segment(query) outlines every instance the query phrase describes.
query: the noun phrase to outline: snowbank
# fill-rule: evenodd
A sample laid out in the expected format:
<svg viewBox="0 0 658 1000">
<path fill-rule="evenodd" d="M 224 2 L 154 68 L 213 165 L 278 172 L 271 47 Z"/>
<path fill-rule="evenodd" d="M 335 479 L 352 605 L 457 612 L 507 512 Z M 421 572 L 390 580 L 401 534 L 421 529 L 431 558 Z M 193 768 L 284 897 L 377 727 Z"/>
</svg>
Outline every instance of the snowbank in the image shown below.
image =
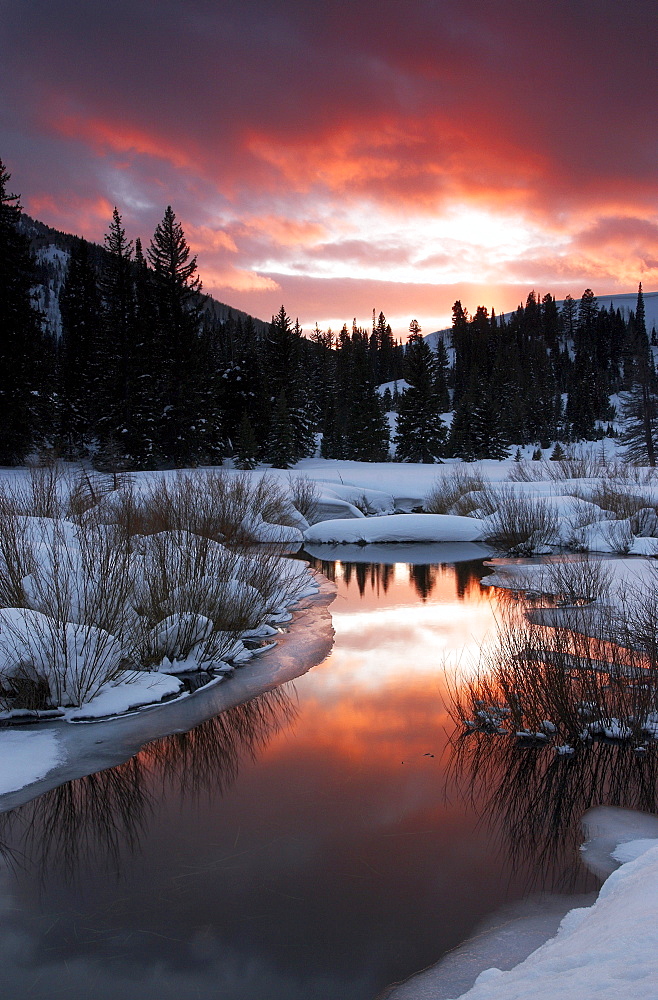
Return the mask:
<svg viewBox="0 0 658 1000">
<path fill-rule="evenodd" d="M 51 731 L 2 731 L 0 737 L 0 795 L 4 795 L 30 785 L 44 777 L 65 760 L 64 748 L 57 734 Z"/>
<path fill-rule="evenodd" d="M 472 989 L 461 995 L 460 1000 L 561 1000 L 656 1000 L 658 993 L 658 924 L 655 918 L 658 893 L 658 840 L 645 841 L 649 849 L 611 874 L 603 886 L 593 907 L 571 910 L 563 920 L 556 937 L 547 942 L 516 967 L 506 973 L 494 968 L 481 973 Z"/>
<path fill-rule="evenodd" d="M 344 520 L 333 520 L 320 522 L 313 525 L 304 533 L 305 541 L 312 543 L 347 543 L 478 542 L 483 534 L 480 519 L 453 515 L 417 514 L 400 514 L 393 516 L 376 516 L 356 521 Z"/>
</svg>

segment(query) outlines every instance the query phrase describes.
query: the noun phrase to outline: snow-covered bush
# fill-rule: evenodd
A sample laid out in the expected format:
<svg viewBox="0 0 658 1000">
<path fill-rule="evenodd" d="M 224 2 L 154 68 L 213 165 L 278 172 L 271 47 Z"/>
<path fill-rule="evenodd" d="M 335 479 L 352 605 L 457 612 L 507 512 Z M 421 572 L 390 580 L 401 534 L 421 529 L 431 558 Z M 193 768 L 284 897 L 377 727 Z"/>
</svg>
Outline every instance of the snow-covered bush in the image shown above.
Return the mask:
<svg viewBox="0 0 658 1000">
<path fill-rule="evenodd" d="M 211 665 L 225 658 L 248 658 L 240 636 L 261 628 L 268 617 L 281 616 L 310 587 L 306 566 L 248 542 L 276 526 L 263 520 L 263 515 L 306 523 L 283 492 L 271 482 L 239 476 L 183 474 L 155 479 L 140 496 L 130 482 L 117 482 L 117 489 L 107 489 L 82 476 L 70 481 L 47 469 L 47 474 L 30 477 L 28 484 L 0 492 L 0 703 L 4 709 L 79 706 L 126 672 L 158 668 L 166 660 L 166 671 L 175 670 L 175 661 L 189 660 L 185 669 Z M 299 530 L 279 525 L 280 530 L 299 534 Z"/>
<path fill-rule="evenodd" d="M 542 497 L 532 496 L 504 486 L 496 488 L 490 486 L 481 492 L 482 508 L 487 515 L 483 538 L 492 545 L 506 552 L 525 554 L 541 551 L 555 542 L 559 526 L 559 517 L 557 508 Z"/>
<path fill-rule="evenodd" d="M 423 508 L 427 513 L 468 515 L 475 508 L 471 506 L 466 498 L 472 494 L 483 490 L 485 486 L 484 480 L 478 468 L 456 464 L 445 468 L 444 472 L 437 477 L 423 503 Z"/>
</svg>

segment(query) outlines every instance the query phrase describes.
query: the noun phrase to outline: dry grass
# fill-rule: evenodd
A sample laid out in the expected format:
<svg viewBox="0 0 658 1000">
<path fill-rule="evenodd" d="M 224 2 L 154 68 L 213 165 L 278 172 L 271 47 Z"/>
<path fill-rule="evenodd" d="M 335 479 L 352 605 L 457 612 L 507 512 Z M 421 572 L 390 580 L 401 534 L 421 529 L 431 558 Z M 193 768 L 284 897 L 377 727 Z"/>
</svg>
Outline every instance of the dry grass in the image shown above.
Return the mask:
<svg viewBox="0 0 658 1000">
<path fill-rule="evenodd" d="M 289 476 L 289 485 L 288 490 L 291 501 L 297 511 L 311 524 L 315 523 L 318 515 L 318 509 L 320 490 L 318 485 L 306 476 Z"/>
<path fill-rule="evenodd" d="M 458 464 L 449 467 L 449 471 L 437 478 L 424 501 L 423 508 L 427 513 L 442 514 L 456 513 L 467 514 L 473 511 L 477 506 L 469 507 L 467 499 L 468 495 L 480 492 L 485 489 L 485 482 L 480 471 L 477 467 L 468 467 Z"/>
<path fill-rule="evenodd" d="M 489 517 L 484 539 L 497 548 L 509 553 L 522 554 L 531 554 L 535 551 L 553 543 L 559 524 L 559 518 L 556 508 L 543 498 L 530 496 L 508 487 L 502 486 L 495 488 L 490 486 L 481 492 L 483 512 Z"/>
</svg>

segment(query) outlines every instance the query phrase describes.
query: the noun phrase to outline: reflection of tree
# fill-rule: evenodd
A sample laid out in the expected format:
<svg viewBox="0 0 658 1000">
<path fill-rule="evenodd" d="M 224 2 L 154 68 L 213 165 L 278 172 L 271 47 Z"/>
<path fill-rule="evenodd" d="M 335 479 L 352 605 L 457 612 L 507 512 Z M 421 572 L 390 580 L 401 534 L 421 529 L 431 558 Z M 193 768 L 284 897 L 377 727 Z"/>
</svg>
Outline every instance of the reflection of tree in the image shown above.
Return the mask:
<svg viewBox="0 0 658 1000">
<path fill-rule="evenodd" d="M 354 578 L 361 597 L 365 596 L 367 588 L 378 594 L 382 591 L 386 593 L 394 574 L 394 565 L 377 563 L 345 562 L 341 564 L 343 580 L 348 588 Z"/>
<path fill-rule="evenodd" d="M 564 851 L 574 854 L 582 837 L 580 821 L 584 812 L 594 805 L 606 804 L 654 813 L 658 810 L 658 752 L 653 747 L 640 756 L 628 745 L 603 741 L 580 745 L 573 755 L 558 755 L 553 747 L 522 747 L 510 737 L 479 732 L 461 732 L 452 740 L 449 772 L 465 798 L 477 809 L 485 822 L 495 825 L 501 823 L 507 849 L 514 859 L 532 858 L 538 875 L 551 869 Z"/>
<path fill-rule="evenodd" d="M 468 560 L 453 564 L 457 595 L 461 601 L 474 587 L 479 595 L 481 590 L 480 586 L 480 582 L 483 576 L 490 572 L 483 568 L 483 560 Z"/>
<path fill-rule="evenodd" d="M 181 794 L 224 793 L 236 780 L 241 760 L 247 756 L 254 762 L 274 734 L 292 723 L 297 713 L 296 706 L 284 689 L 278 688 L 217 716 L 188 732 L 173 734 L 148 745 L 139 756 L 148 757 L 152 767 L 165 783 L 181 790 Z"/>
<path fill-rule="evenodd" d="M 416 564 L 408 564 L 410 582 L 412 583 L 418 595 L 424 603 L 430 595 L 436 585 L 438 566 L 434 565 Z"/>
<path fill-rule="evenodd" d="M 231 709 L 187 732 L 174 734 L 152 743 L 124 764 L 69 782 L 0 817 L 0 837 L 18 844 L 10 853 L 15 862 L 36 864 L 44 875 L 53 867 L 60 867 L 68 879 L 74 875 L 82 860 L 118 870 L 122 854 L 126 849 L 132 853 L 138 851 L 143 832 L 158 803 L 157 780 L 180 795 L 223 794 L 236 779 L 241 761 L 245 756 L 254 760 L 275 733 L 292 722 L 296 713 L 296 706 L 283 689 L 276 689 Z"/>
</svg>

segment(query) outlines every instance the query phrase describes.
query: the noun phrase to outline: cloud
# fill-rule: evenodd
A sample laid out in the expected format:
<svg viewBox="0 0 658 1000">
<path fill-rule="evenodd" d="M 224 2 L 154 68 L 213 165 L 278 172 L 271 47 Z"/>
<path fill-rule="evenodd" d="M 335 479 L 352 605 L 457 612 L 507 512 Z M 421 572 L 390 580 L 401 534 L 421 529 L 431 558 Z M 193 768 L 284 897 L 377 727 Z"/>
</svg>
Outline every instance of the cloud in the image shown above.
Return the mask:
<svg viewBox="0 0 658 1000">
<path fill-rule="evenodd" d="M 236 5 L 226 0 L 115 1 L 34 0 L 27 6 L 0 0 L 3 34 L 0 46 L 3 152 L 27 204 L 43 204 L 47 222 L 98 237 L 104 225 L 90 206 L 118 201 L 133 235 L 151 233 L 168 203 L 198 236 L 201 271 L 222 271 L 214 255 L 225 249 L 238 272 L 260 277 L 240 280 L 256 297 L 248 308 L 256 311 L 264 288 L 286 270 L 309 275 L 310 288 L 318 274 L 334 275 L 337 261 L 350 276 L 370 280 L 377 268 L 400 289 L 404 270 L 414 260 L 421 270 L 407 282 L 425 283 L 422 267 L 434 265 L 436 283 L 500 284 L 502 303 L 509 283 L 600 279 L 621 286 L 655 270 L 658 181 L 651 127 L 658 72 L 652 49 L 658 14 L 637 0 L 621 5 L 602 0 L 560 0 L 537 7 L 506 0 L 494 5 L 471 0 L 403 5 L 329 0 L 320 7 L 294 0 Z M 509 250 L 479 243 L 477 231 L 456 244 L 436 237 L 437 225 L 459 212 L 480 212 L 499 218 L 502 238 L 512 217 L 534 236 Z M 342 312 L 353 314 L 347 282 L 339 295 Z M 216 230 L 226 235 L 224 249 L 209 235 Z"/>
</svg>

